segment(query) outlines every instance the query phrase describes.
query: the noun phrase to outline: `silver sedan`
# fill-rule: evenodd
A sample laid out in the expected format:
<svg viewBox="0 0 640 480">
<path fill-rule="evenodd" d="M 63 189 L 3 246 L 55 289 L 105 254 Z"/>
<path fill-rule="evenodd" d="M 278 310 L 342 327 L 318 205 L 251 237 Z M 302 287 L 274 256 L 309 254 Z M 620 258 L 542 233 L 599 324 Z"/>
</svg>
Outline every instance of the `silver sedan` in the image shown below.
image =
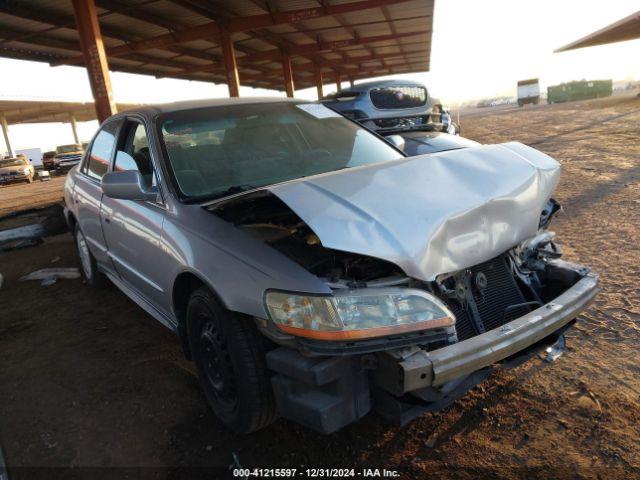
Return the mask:
<svg viewBox="0 0 640 480">
<path fill-rule="evenodd" d="M 67 220 L 74 233 L 86 283 L 99 288 L 108 278 L 150 315 L 178 334 L 187 357 L 196 363 L 204 392 L 215 413 L 228 428 L 245 433 L 267 426 L 278 414 L 325 433 L 340 429 L 375 409 L 393 421 L 404 422 L 427 411 L 444 407 L 483 379 L 494 367 L 555 343 L 598 292 L 597 276 L 584 267 L 559 260 L 561 253 L 548 226 L 559 205 L 550 197 L 559 180 L 560 164 L 542 153 L 518 143 L 479 146 L 409 157 L 379 136 L 320 104 L 278 99 L 232 99 L 144 107 L 115 115 L 101 125 L 79 165 L 68 174 L 64 190 Z"/>
</svg>

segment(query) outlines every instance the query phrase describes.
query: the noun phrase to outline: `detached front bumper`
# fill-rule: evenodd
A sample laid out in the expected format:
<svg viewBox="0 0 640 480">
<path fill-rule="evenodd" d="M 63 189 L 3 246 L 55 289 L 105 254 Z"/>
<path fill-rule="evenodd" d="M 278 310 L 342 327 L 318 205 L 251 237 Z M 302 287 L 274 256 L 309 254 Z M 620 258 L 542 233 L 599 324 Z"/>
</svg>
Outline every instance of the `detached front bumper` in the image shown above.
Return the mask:
<svg viewBox="0 0 640 480">
<path fill-rule="evenodd" d="M 600 290 L 597 274 L 587 273 L 584 277 L 553 301 L 500 327 L 469 339 L 431 352 L 420 350 L 403 359 L 394 359 L 391 363 L 401 367 L 400 379 L 395 375 L 391 378 L 386 377 L 384 368 L 379 371 L 377 376 L 381 384 L 388 390 L 397 395 L 428 387 L 439 387 L 451 381 L 464 377 L 525 350 L 562 328 L 579 315 L 595 297 Z M 383 359 L 380 364 L 386 364 Z M 389 354 L 385 352 L 381 356 Z"/>
</svg>

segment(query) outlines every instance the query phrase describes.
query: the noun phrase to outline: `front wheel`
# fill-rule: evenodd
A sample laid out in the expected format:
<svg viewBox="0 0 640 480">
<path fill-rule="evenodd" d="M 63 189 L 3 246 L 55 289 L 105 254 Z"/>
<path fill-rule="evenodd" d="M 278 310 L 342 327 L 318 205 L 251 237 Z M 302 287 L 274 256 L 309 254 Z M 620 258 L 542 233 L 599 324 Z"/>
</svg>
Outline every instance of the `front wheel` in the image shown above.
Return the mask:
<svg viewBox="0 0 640 480">
<path fill-rule="evenodd" d="M 102 288 L 106 283 L 106 278 L 104 274 L 98 270 L 96 261 L 90 251 L 86 238 L 79 227 L 76 225 L 74 233 L 78 253 L 80 261 L 80 269 L 85 282 L 95 288 Z"/>
<path fill-rule="evenodd" d="M 249 433 L 265 427 L 276 419 L 276 407 L 265 358 L 266 350 L 266 341 L 257 330 L 254 323 L 250 320 L 225 310 L 214 295 L 205 286 L 192 293 L 187 310 L 187 330 L 192 356 L 197 366 L 199 380 L 209 403 L 216 415 L 225 426 L 238 433 Z"/>
</svg>

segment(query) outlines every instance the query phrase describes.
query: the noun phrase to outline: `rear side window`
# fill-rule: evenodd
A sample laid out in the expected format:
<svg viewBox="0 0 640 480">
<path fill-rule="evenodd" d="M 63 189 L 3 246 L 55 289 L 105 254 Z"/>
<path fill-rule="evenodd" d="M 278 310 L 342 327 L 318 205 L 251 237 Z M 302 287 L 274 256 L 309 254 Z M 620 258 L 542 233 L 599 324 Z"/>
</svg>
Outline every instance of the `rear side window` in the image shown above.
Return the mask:
<svg viewBox="0 0 640 480">
<path fill-rule="evenodd" d="M 116 142 L 116 136 L 120 122 L 110 122 L 103 127 L 99 132 L 92 143 L 85 172 L 89 176 L 100 181 L 103 175 L 107 172 L 109 164 Z"/>
</svg>

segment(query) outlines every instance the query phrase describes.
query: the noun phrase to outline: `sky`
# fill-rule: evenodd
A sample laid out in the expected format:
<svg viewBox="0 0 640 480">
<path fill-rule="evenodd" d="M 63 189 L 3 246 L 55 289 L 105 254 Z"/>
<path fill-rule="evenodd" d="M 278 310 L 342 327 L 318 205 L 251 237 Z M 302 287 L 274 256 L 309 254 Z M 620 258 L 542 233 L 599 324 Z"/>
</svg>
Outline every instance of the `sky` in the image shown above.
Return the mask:
<svg viewBox="0 0 640 480">
<path fill-rule="evenodd" d="M 452 104 L 472 99 L 515 94 L 517 79 L 539 77 L 542 88 L 566 81 L 586 79 L 640 80 L 640 40 L 631 41 L 555 54 L 553 50 L 640 10 L 640 0 L 610 0 L 606 2 L 587 0 L 436 0 L 435 7 L 430 72 L 394 76 L 413 79 L 424 83 L 432 95 Z M 51 67 L 47 64 L 0 58 L 0 98 L 81 101 L 91 101 L 91 93 L 85 69 L 75 67 Z M 148 103 L 228 96 L 227 85 L 171 79 L 159 79 L 149 76 L 111 72 L 114 99 L 119 102 Z M 50 123 L 10 126 L 10 138 L 14 150 L 39 147 L 44 151 L 73 141 L 70 124 Z M 97 121 L 78 123 L 81 140 L 90 140 L 97 127 Z M 241 87 L 240 96 L 264 95 L 285 96 L 281 92 Z M 315 100 L 317 91 L 313 88 L 296 91 L 296 97 Z M 335 90 L 335 84 L 325 85 L 325 94 Z M 6 151 L 4 141 L 0 137 L 0 152 Z"/>
</svg>

